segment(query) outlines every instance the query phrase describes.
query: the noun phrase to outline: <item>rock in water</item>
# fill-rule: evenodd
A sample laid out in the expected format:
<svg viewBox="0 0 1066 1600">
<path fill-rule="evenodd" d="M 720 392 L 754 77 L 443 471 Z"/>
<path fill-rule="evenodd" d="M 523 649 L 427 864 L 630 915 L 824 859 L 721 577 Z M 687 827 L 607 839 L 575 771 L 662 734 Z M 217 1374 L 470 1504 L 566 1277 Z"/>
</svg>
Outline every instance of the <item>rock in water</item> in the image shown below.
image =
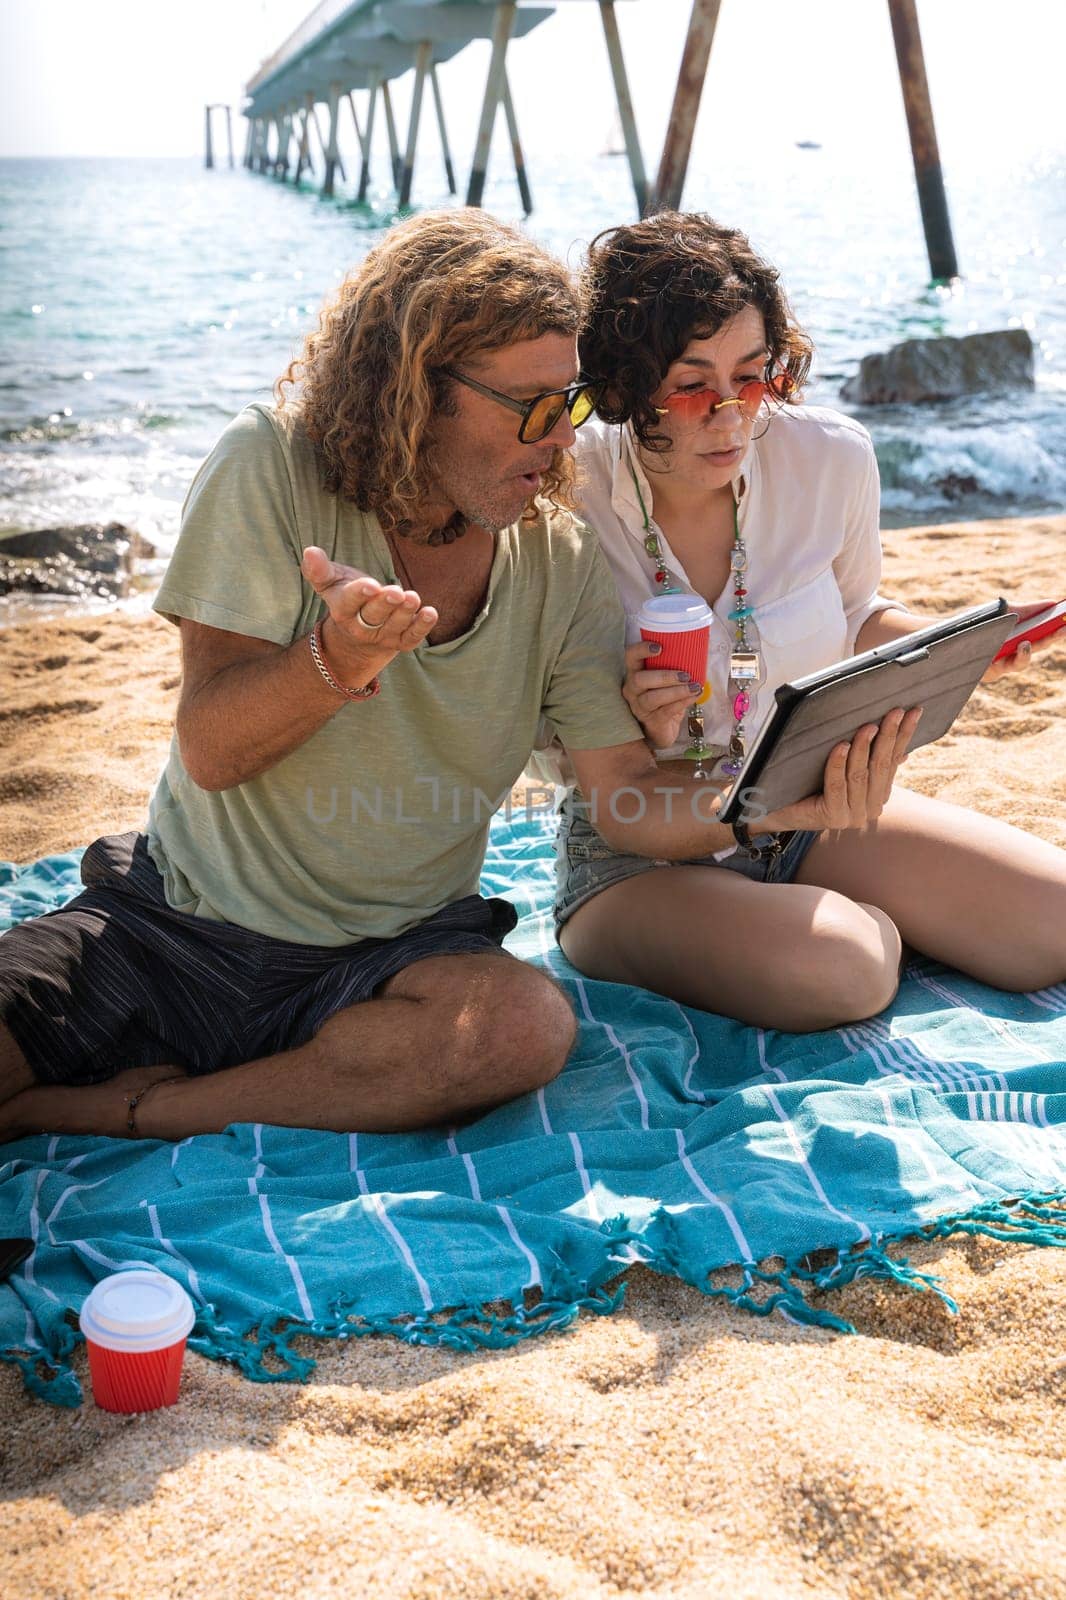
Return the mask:
<svg viewBox="0 0 1066 1600">
<path fill-rule="evenodd" d="M 153 556 L 156 548 L 134 530 L 117 521 L 104 525 L 93 524 L 37 530 L 0 537 L 0 595 L 16 592 L 88 597 L 99 596 L 119 598 L 125 595 L 137 560 Z"/>
<path fill-rule="evenodd" d="M 863 357 L 858 373 L 845 383 L 841 398 L 857 404 L 894 404 L 938 401 L 1004 387 L 1033 389 L 1034 385 L 1034 348 L 1029 333 L 1021 328 L 963 336 L 909 340 L 886 351 Z"/>
</svg>

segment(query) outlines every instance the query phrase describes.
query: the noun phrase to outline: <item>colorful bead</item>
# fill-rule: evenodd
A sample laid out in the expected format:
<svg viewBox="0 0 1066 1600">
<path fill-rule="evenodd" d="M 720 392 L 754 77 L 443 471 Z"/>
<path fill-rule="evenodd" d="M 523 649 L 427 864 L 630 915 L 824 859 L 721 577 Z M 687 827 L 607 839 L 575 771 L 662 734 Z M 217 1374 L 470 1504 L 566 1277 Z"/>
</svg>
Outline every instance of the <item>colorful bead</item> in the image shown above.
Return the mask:
<svg viewBox="0 0 1066 1600">
<path fill-rule="evenodd" d="M 755 608 L 747 606 L 742 606 L 729 613 L 729 620 L 739 621 L 752 615 Z"/>
<path fill-rule="evenodd" d="M 739 649 L 730 656 L 729 677 L 734 680 L 738 691 L 761 682 L 763 678 L 760 661 L 757 653 L 750 649 Z"/>
<path fill-rule="evenodd" d="M 655 582 L 659 584 L 665 583 L 667 574 L 663 571 L 660 570 L 655 572 Z"/>
<path fill-rule="evenodd" d="M 739 722 L 748 714 L 751 705 L 750 696 L 742 690 L 733 701 L 733 715 L 735 720 Z"/>
<path fill-rule="evenodd" d="M 658 557 L 660 553 L 659 542 L 656 535 L 650 533 L 644 542 L 644 547 L 647 553 L 653 557 Z"/>
<path fill-rule="evenodd" d="M 735 776 L 740 773 L 742 762 L 730 760 L 722 763 L 721 771 L 726 775 L 731 776 Z"/>
</svg>

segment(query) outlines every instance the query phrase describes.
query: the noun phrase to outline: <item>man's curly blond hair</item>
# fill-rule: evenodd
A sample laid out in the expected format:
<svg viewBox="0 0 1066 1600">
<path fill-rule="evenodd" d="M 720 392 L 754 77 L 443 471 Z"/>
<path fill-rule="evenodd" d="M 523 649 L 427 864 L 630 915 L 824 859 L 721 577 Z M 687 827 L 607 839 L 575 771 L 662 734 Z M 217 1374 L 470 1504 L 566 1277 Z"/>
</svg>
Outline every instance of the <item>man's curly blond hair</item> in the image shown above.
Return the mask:
<svg viewBox="0 0 1066 1600">
<path fill-rule="evenodd" d="M 274 385 L 278 405 L 294 404 L 317 452 L 324 488 L 377 515 L 390 530 L 415 520 L 431 491 L 425 442 L 434 415 L 455 413 L 454 383 L 440 369 L 487 352 L 553 332 L 576 335 L 580 322 L 578 290 L 565 266 L 518 231 L 477 209 L 420 214 L 393 228 L 346 279 L 321 312 L 318 329 L 307 336 L 301 353 Z M 557 451 L 539 493 L 553 505 L 571 510 L 572 460 L 565 451 Z"/>
</svg>

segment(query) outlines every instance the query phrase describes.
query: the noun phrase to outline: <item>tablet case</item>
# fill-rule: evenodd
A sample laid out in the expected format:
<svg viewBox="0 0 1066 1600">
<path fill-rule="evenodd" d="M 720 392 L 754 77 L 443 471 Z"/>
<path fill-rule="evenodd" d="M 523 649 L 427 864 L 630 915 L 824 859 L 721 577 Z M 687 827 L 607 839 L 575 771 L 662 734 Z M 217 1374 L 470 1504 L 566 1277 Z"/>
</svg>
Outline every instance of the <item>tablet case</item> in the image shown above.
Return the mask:
<svg viewBox="0 0 1066 1600">
<path fill-rule="evenodd" d="M 755 832 L 760 818 L 822 791 L 825 764 L 835 745 L 850 740 L 862 725 L 881 721 L 893 708 L 923 706 L 925 710 L 907 749 L 912 750 L 940 738 L 950 728 L 1016 621 L 1004 599 L 986 604 L 776 689 L 776 700 L 717 819 L 726 823 L 745 821 Z"/>
</svg>

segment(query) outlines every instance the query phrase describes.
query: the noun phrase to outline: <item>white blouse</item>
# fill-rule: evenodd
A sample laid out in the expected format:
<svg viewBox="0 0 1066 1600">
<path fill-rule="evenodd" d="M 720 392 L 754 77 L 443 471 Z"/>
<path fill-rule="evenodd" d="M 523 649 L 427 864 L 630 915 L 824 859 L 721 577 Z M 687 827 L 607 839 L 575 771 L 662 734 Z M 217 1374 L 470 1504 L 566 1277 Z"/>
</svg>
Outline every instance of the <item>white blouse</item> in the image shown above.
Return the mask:
<svg viewBox="0 0 1066 1600">
<path fill-rule="evenodd" d="M 785 406 L 775 416 L 763 437 L 752 441 L 733 478 L 740 534 L 747 548 L 746 604 L 752 607 L 764 675 L 745 723 L 753 735 L 772 706 L 776 687 L 853 654 L 858 633 L 870 615 L 899 603 L 877 593 L 882 567 L 879 476 L 870 434 L 855 420 L 827 408 Z M 614 576 L 626 615 L 626 644 L 640 639 L 637 613 L 647 597 L 663 591 L 654 581 L 655 564 L 644 548 L 646 532 L 642 500 L 670 571 L 682 585 L 694 586 L 654 519 L 652 486 L 642 468 L 629 429 L 592 420 L 577 435 L 579 513 L 597 535 Z M 707 673 L 712 695 L 703 707 L 707 742 L 725 749 L 733 726 L 727 680 L 734 628 L 728 617 L 735 604 L 731 574 L 722 593 L 714 599 Z M 533 770 L 540 779 L 568 785 L 574 781 L 569 766 L 545 724 Z M 689 741 L 685 738 L 669 749 L 655 751 L 660 760 L 681 756 Z"/>
</svg>

